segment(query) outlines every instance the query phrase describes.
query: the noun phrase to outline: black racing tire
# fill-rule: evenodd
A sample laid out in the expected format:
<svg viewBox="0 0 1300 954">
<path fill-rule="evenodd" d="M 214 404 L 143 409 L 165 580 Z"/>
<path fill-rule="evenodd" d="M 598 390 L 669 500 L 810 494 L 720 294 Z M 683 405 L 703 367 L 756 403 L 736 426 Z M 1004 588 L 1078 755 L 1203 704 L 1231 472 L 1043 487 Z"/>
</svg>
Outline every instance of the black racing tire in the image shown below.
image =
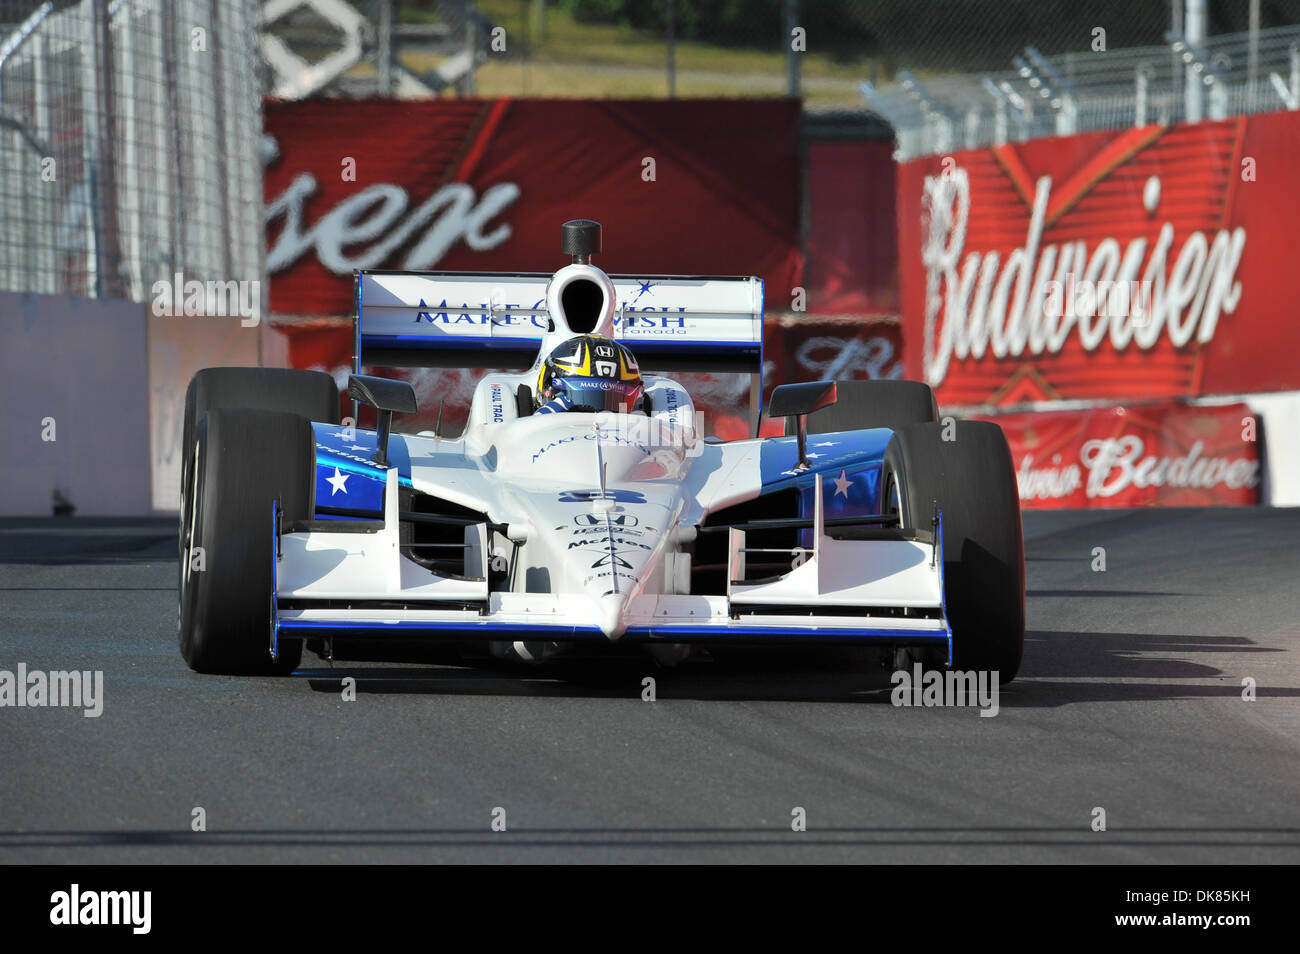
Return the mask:
<svg viewBox="0 0 1300 954">
<path fill-rule="evenodd" d="M 241 408 L 294 413 L 316 422 L 339 424 L 339 390 L 332 377 L 324 372 L 292 369 L 245 367 L 213 367 L 199 370 L 191 380 L 186 394 L 181 451 L 182 462 L 192 459 L 193 446 L 199 421 L 209 410 Z"/>
<path fill-rule="evenodd" d="M 887 427 L 893 429 L 909 424 L 938 421 L 937 403 L 932 389 L 922 382 L 883 380 L 843 380 L 836 382 L 837 400 L 835 404 L 813 412 L 807 419 L 808 433 L 824 433 Z M 794 421 L 786 419 L 786 435 L 794 434 Z"/>
<path fill-rule="evenodd" d="M 298 667 L 301 657 L 301 640 L 280 640 L 278 660 L 270 659 L 275 549 L 273 502 L 279 499 L 284 523 L 309 517 L 314 506 L 315 436 L 309 419 L 290 413 L 240 409 L 210 410 L 198 423 L 194 457 L 192 507 L 182 518 L 182 526 L 188 530 L 188 554 L 182 559 L 180 593 L 180 646 L 183 657 L 194 671 L 230 675 L 284 675 Z"/>
<path fill-rule="evenodd" d="M 186 547 L 184 516 L 189 507 L 188 495 L 192 487 L 192 465 L 198 425 L 204 415 L 211 410 L 241 408 L 292 413 L 320 423 L 339 424 L 339 391 L 331 376 L 322 372 L 291 369 L 244 367 L 214 367 L 202 369 L 195 374 L 187 389 L 183 422 L 181 457 L 179 558 L 183 560 Z"/>
<path fill-rule="evenodd" d="M 936 505 L 942 511 L 945 603 L 953 635 L 953 667 L 961 670 L 996 671 L 1003 683 L 1012 681 L 1021 664 L 1025 624 L 1025 582 L 1023 536 L 1016 474 L 1007 440 L 1000 427 L 992 422 L 956 421 L 912 424 L 897 428 L 885 452 L 881 476 L 882 512 L 898 511 L 902 526 L 930 530 Z"/>
</svg>

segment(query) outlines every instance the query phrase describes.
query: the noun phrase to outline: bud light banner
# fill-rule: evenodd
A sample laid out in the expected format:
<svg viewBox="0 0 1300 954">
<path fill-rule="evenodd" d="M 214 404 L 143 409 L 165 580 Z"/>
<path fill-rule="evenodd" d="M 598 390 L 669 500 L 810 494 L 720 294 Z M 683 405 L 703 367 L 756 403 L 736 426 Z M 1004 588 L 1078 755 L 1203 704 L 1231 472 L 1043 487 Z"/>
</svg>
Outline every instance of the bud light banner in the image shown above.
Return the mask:
<svg viewBox="0 0 1300 954">
<path fill-rule="evenodd" d="M 803 260 L 799 242 L 798 100 L 659 101 L 497 100 L 458 99 L 417 102 L 387 100 L 270 102 L 265 106 L 267 234 L 271 310 L 278 315 L 348 315 L 354 310 L 352 272 L 359 269 L 551 272 L 568 262 L 560 250 L 560 226 L 566 220 L 589 217 L 603 223 L 603 249 L 594 262 L 611 273 L 757 276 L 765 281 L 769 308 L 788 308 L 793 289 L 802 284 Z"/>
<path fill-rule="evenodd" d="M 1244 505 L 1261 503 L 1261 442 L 1265 439 L 1260 422 L 1245 403 L 1195 408 L 1173 402 L 1081 411 L 1035 412 L 992 417 L 1005 431 L 1015 460 L 1022 508 Z"/>
<path fill-rule="evenodd" d="M 1300 145 L 1300 113 L 1273 113 L 1219 122 L 1146 127 L 1044 139 L 915 160 L 901 165 L 898 176 L 900 283 L 909 376 L 935 386 L 941 406 L 1000 405 L 1063 399 L 1153 399 L 1300 388 L 1300 324 L 1293 319 L 1300 294 L 1300 270 L 1293 266 L 1295 222 L 1300 221 L 1300 185 L 1293 172 Z"/>
</svg>

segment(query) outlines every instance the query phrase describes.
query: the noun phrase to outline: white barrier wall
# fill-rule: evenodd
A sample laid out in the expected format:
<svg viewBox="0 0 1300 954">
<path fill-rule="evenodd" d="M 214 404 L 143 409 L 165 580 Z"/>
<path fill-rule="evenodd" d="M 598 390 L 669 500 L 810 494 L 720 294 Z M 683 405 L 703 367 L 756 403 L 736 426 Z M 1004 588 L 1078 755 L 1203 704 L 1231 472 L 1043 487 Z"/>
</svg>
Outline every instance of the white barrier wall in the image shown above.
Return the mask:
<svg viewBox="0 0 1300 954">
<path fill-rule="evenodd" d="M 265 324 L 244 327 L 238 317 L 162 317 L 151 314 L 148 318 L 148 411 L 153 463 L 150 496 L 153 510 L 176 511 L 179 496 L 180 450 L 186 389 L 194 373 L 205 366 L 258 366 L 265 357 L 265 363 L 284 366 L 287 359 L 283 346 L 277 350 L 274 343 L 283 341 L 283 336 Z"/>
<path fill-rule="evenodd" d="M 154 316 L 146 304 L 0 291 L 0 515 L 49 516 L 53 512 L 56 492 L 81 516 L 146 514 L 175 511 L 179 487 L 179 452 L 186 387 L 194 373 L 202 367 L 225 365 L 287 365 L 287 345 L 284 336 L 264 323 L 246 328 L 238 318 Z"/>
<path fill-rule="evenodd" d="M 1241 397 L 1261 419 L 1265 461 L 1263 494 L 1262 501 L 1271 506 L 1300 506 L 1300 392 L 1280 392 L 1276 393 L 1245 395 Z"/>
<path fill-rule="evenodd" d="M 145 304 L 0 292 L 0 515 L 51 515 L 56 492 L 75 507 L 77 515 L 137 515 L 151 512 L 149 489 L 151 459 L 148 423 Z"/>
</svg>

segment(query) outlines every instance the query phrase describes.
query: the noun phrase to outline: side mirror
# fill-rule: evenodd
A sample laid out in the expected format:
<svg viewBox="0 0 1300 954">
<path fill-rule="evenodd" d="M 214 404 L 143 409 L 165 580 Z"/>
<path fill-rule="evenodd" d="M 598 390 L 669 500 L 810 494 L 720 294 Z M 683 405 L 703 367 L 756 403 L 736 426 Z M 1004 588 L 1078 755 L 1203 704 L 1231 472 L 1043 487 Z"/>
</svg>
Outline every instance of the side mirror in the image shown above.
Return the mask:
<svg viewBox="0 0 1300 954">
<path fill-rule="evenodd" d="M 795 418 L 798 453 L 797 470 L 806 470 L 809 466 L 806 450 L 806 417 L 810 412 L 835 404 L 837 399 L 836 384 L 833 380 L 781 385 L 774 389 L 769 400 L 768 417 L 773 418 Z"/>
<path fill-rule="evenodd" d="M 349 396 L 361 403 L 375 408 L 378 412 L 377 449 L 372 458 L 381 468 L 390 466 L 387 454 L 393 413 L 416 413 L 417 405 L 414 390 L 408 382 L 352 373 L 349 377 L 348 392 Z"/>
</svg>

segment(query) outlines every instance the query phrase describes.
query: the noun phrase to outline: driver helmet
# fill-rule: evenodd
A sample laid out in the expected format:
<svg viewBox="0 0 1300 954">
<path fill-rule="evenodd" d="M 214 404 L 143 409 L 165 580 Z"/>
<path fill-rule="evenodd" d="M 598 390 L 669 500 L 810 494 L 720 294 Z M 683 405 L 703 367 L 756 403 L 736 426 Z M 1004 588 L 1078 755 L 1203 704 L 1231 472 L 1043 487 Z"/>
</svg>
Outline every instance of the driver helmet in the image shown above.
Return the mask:
<svg viewBox="0 0 1300 954">
<path fill-rule="evenodd" d="M 628 349 L 611 338 L 588 334 L 572 338 L 558 345 L 541 365 L 535 401 L 538 407 L 555 401 L 566 410 L 593 412 L 606 411 L 631 412 L 641 400 L 644 386 L 635 357 Z"/>
</svg>

